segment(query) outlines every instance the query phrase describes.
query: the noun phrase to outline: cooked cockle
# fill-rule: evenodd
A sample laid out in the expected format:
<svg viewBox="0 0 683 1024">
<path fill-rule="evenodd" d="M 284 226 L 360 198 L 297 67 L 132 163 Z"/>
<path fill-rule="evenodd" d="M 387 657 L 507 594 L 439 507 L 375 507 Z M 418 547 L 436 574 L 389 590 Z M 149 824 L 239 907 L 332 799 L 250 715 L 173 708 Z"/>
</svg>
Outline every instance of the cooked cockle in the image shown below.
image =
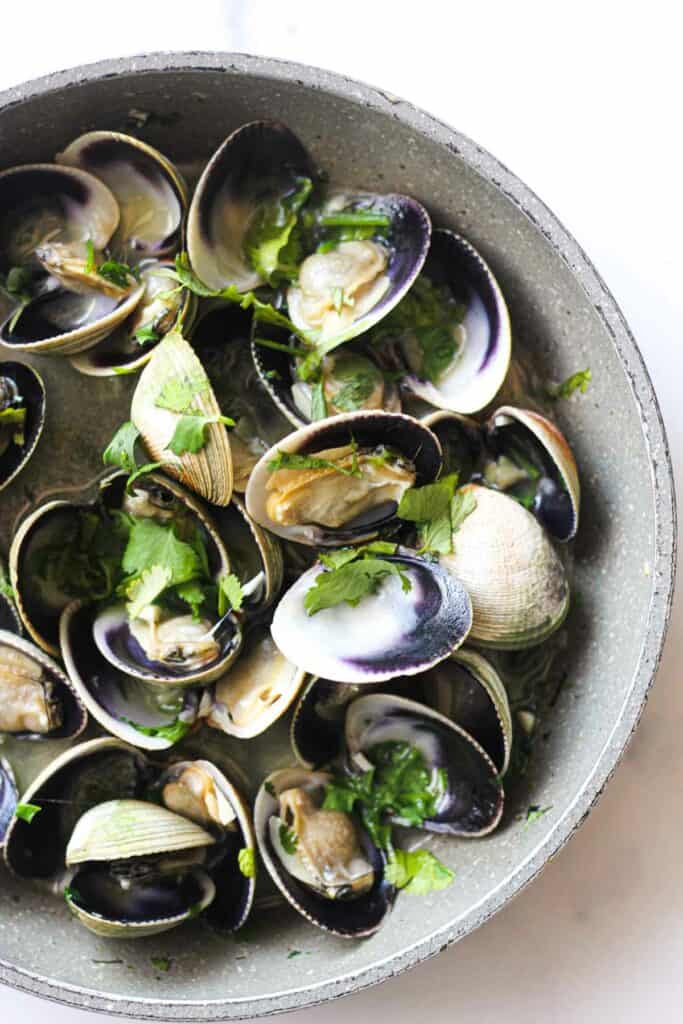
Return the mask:
<svg viewBox="0 0 683 1024">
<path fill-rule="evenodd" d="M 379 507 L 393 504 L 398 505 L 405 491 L 415 483 L 416 475 L 414 465 L 399 454 L 383 448 L 360 450 L 350 444 L 340 447 L 316 451 L 315 458 L 328 463 L 330 467 L 274 470 L 271 474 L 266 487 L 268 493 L 266 512 L 270 520 L 278 525 L 287 526 L 315 523 L 325 527 L 338 528 Z"/>
<path fill-rule="evenodd" d="M 289 874 L 329 899 L 353 898 L 368 891 L 374 883 L 374 869 L 361 847 L 359 828 L 351 815 L 343 811 L 322 809 L 315 801 L 310 791 L 300 787 L 279 792 L 279 813 L 271 817 L 269 823 L 270 842 Z M 281 830 L 289 834 L 289 851 L 282 839 Z"/>
<path fill-rule="evenodd" d="M 358 938 L 374 934 L 385 920 L 395 899 L 395 890 L 385 877 L 386 856 L 372 843 L 368 834 L 356 818 L 345 811 L 329 810 L 322 806 L 331 776 L 322 772 L 309 772 L 299 767 L 276 771 L 267 778 L 258 793 L 254 810 L 254 826 L 261 856 L 273 880 L 288 902 L 312 923 L 341 937 Z"/>
<path fill-rule="evenodd" d="M 212 634 L 212 623 L 205 619 L 197 619 L 190 614 L 176 615 L 166 613 L 156 604 L 144 609 L 137 618 L 130 622 L 130 633 L 140 646 L 148 661 L 165 665 L 181 665 L 189 670 L 201 668 L 213 662 L 220 654 L 220 645 Z"/>
<path fill-rule="evenodd" d="M 13 633 L 0 631 L 0 735 L 6 733 L 22 737 L 59 738 L 76 736 L 85 726 L 88 716 L 59 666 L 37 648 Z"/>
<path fill-rule="evenodd" d="M 386 250 L 375 242 L 367 240 L 343 242 L 329 252 L 312 254 L 305 259 L 299 269 L 297 285 L 290 287 L 287 293 L 287 303 L 289 314 L 296 327 L 305 332 L 315 332 L 317 343 L 324 347 L 329 341 L 347 333 L 352 324 L 373 310 L 389 289 L 390 281 L 387 275 L 388 258 Z"/>
<path fill-rule="evenodd" d="M 440 445 L 432 433 L 418 421 L 400 414 L 368 410 L 334 417 L 295 431 L 264 455 L 251 474 L 246 493 L 247 509 L 255 521 L 278 535 L 303 543 L 331 546 L 368 540 L 395 524 L 396 511 L 402 495 L 412 486 L 429 482 L 437 476 L 441 463 Z"/>
</svg>

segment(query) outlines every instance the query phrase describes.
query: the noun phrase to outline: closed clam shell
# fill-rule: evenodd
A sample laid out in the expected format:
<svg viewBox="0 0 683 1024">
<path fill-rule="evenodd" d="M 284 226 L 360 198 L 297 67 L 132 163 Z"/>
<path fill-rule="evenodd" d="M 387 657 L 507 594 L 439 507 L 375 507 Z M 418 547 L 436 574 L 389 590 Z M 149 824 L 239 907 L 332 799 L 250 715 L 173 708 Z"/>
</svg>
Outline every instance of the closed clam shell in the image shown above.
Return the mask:
<svg viewBox="0 0 683 1024">
<path fill-rule="evenodd" d="M 208 846 L 215 842 L 214 838 L 202 827 L 182 816 L 157 805 L 142 800 L 110 800 L 89 810 L 77 822 L 66 850 L 66 864 L 71 865 L 92 861 L 112 861 Z"/>
<path fill-rule="evenodd" d="M 569 609 L 570 589 L 564 566 L 546 533 L 531 513 L 505 494 L 476 485 L 466 485 L 476 501 L 476 507 L 465 519 L 453 538 L 454 552 L 442 557 L 442 564 L 455 575 L 468 592 L 472 601 L 473 618 L 469 641 L 477 645 L 511 649 L 530 647 L 541 642 L 561 625 Z"/>
<path fill-rule="evenodd" d="M 229 439 L 225 426 L 217 420 L 221 412 L 202 364 L 187 341 L 174 330 L 159 343 L 141 375 L 132 400 L 131 419 L 139 431 L 150 455 L 156 461 L 164 462 L 165 471 L 211 503 L 223 506 L 229 504 L 233 487 L 233 473 Z M 168 448 L 183 413 L 171 411 L 156 404 L 165 388 L 185 388 L 183 408 L 189 408 L 207 418 L 204 446 L 197 452 L 177 456 Z"/>
</svg>

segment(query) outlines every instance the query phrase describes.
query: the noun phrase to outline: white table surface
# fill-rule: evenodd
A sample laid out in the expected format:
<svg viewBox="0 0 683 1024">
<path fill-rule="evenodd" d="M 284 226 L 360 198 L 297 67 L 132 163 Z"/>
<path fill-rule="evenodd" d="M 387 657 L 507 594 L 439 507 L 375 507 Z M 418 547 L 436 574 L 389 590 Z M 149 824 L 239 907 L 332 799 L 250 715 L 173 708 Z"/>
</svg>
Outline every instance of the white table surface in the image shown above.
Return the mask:
<svg viewBox="0 0 683 1024">
<path fill-rule="evenodd" d="M 230 49 L 294 59 L 341 71 L 408 98 L 475 138 L 523 178 L 550 206 L 584 246 L 613 291 L 641 347 L 659 394 L 679 479 L 683 479 L 683 297 L 680 245 L 683 237 L 680 38 L 670 0 L 652 0 L 647 4 L 575 0 L 570 4 L 427 0 L 409 6 L 397 0 L 294 0 L 288 4 L 269 0 L 118 0 L 114 3 L 35 0 L 28 6 L 8 1 L 3 6 L 0 87 L 85 61 L 155 49 Z M 351 1015 L 380 1024 L 456 1020 L 461 1024 L 551 1022 L 676 1022 L 681 1020 L 683 937 L 683 822 L 681 818 L 683 693 L 676 668 L 683 655 L 683 610 L 678 600 L 659 679 L 635 739 L 602 801 L 578 834 L 535 883 L 487 925 L 444 954 L 384 986 L 319 1009 L 291 1014 L 290 1024 L 340 1024 Z M 1 988 L 0 1022 L 19 1024 L 43 1014 L 56 1024 L 104 1020 Z"/>
</svg>

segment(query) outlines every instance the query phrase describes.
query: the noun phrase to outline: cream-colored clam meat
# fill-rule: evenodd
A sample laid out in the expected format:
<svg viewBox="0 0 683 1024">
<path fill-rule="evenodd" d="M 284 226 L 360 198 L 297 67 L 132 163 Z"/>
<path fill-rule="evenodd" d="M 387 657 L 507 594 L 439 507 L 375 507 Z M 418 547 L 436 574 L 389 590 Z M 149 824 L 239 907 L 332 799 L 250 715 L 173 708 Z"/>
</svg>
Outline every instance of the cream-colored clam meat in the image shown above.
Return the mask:
<svg viewBox="0 0 683 1024">
<path fill-rule="evenodd" d="M 398 503 L 406 490 L 413 486 L 416 478 L 414 467 L 406 461 L 377 458 L 372 452 L 355 451 L 351 445 L 315 452 L 315 458 L 328 460 L 347 472 L 340 472 L 336 468 L 282 469 L 273 471 L 268 481 L 266 511 L 271 521 L 280 525 L 293 525 L 315 523 L 332 528 L 339 528 L 372 509 L 390 502 Z M 356 473 L 351 476 L 355 458 Z"/>
<path fill-rule="evenodd" d="M 130 630 L 150 661 L 169 664 L 181 664 L 189 669 L 202 667 L 217 659 L 220 654 L 219 643 L 209 634 L 213 624 L 207 620 L 196 621 L 191 615 L 166 616 L 158 606 L 149 606 L 130 625 Z"/>
<path fill-rule="evenodd" d="M 332 898 L 342 895 L 359 895 L 371 888 L 374 880 L 373 869 L 361 847 L 358 830 L 351 816 L 341 811 L 320 809 L 307 789 L 299 787 L 281 792 L 279 799 L 279 814 L 271 817 L 269 825 L 273 844 L 289 873 L 313 888 Z M 288 852 L 283 845 L 280 832 L 283 825 L 296 840 L 295 853 Z"/>
<path fill-rule="evenodd" d="M 316 331 L 320 342 L 336 337 L 355 321 L 373 309 L 387 291 L 390 282 L 386 272 L 388 259 L 385 249 L 373 241 L 345 241 L 329 252 L 312 254 L 304 260 L 300 267 L 298 285 L 290 287 L 287 294 L 289 315 L 298 329 Z"/>
<path fill-rule="evenodd" d="M 303 677 L 299 669 L 285 658 L 279 651 L 270 635 L 266 634 L 259 642 L 253 645 L 247 654 L 242 656 L 222 679 L 216 683 L 213 706 L 207 717 L 208 724 L 227 733 L 248 737 L 257 735 L 270 725 L 286 708 L 296 694 Z"/>
<path fill-rule="evenodd" d="M 228 799 L 221 791 L 212 775 L 200 763 L 188 763 L 180 767 L 178 773 L 165 784 L 162 791 L 163 802 L 167 808 L 201 825 L 219 824 L 223 827 L 236 826 L 236 814 Z"/>
<path fill-rule="evenodd" d="M 45 734 L 61 725 L 61 710 L 58 703 L 50 698 L 50 682 L 45 679 L 42 665 L 22 652 L 5 645 L 0 645 L 0 733 L 20 733 L 25 732 Z"/>
</svg>

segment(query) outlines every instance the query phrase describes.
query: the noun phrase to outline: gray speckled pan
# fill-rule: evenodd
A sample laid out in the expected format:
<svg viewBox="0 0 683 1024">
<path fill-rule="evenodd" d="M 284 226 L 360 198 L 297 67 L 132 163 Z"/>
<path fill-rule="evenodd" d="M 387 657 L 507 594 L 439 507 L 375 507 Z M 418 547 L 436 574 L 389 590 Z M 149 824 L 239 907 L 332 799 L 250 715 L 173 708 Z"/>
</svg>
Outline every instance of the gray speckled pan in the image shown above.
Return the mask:
<svg viewBox="0 0 683 1024">
<path fill-rule="evenodd" d="M 287 909 L 261 912 L 246 944 L 210 936 L 197 925 L 135 944 L 107 944 L 71 923 L 66 908 L 0 873 L 0 981 L 71 1005 L 164 1021 L 247 1017 L 312 1004 L 380 982 L 428 957 L 481 924 L 530 881 L 582 821 L 609 778 L 640 715 L 658 663 L 669 612 L 674 572 L 676 534 L 671 465 L 656 399 L 637 348 L 611 296 L 579 246 L 538 199 L 519 180 L 474 143 L 405 102 L 339 76 L 290 64 L 237 55 L 191 53 L 133 58 L 62 72 L 0 95 L 0 150 L 2 166 L 49 158 L 69 140 L 91 128 L 125 128 L 131 110 L 151 113 L 139 134 L 180 162 L 205 158 L 234 127 L 253 118 L 277 117 L 292 127 L 336 178 L 360 187 L 409 193 L 426 203 L 437 219 L 468 237 L 491 263 L 509 302 L 515 337 L 533 353 L 541 372 L 558 379 L 590 365 L 594 381 L 585 397 L 561 404 L 560 419 L 576 451 L 585 493 L 577 549 L 576 584 L 583 600 L 573 616 L 582 640 L 566 657 L 571 686 L 563 690 L 528 789 L 513 792 L 504 826 L 484 842 L 436 846 L 458 870 L 457 885 L 429 899 L 400 899 L 390 924 L 373 939 L 355 946 L 318 933 Z M 131 379 L 95 380 L 78 376 L 65 361 L 40 360 L 48 390 L 48 419 L 43 439 L 29 469 L 0 498 L 0 547 L 6 552 L 10 524 L 28 497 L 44 489 L 97 472 L 100 452 L 127 408 Z M 531 802 L 553 807 L 533 828 L 524 829 L 514 816 Z M 151 957 L 171 957 L 172 969 L 159 981 Z M 26 766 L 18 763 L 21 784 L 28 782 Z M 292 948 L 309 954 L 288 960 Z"/>
</svg>

